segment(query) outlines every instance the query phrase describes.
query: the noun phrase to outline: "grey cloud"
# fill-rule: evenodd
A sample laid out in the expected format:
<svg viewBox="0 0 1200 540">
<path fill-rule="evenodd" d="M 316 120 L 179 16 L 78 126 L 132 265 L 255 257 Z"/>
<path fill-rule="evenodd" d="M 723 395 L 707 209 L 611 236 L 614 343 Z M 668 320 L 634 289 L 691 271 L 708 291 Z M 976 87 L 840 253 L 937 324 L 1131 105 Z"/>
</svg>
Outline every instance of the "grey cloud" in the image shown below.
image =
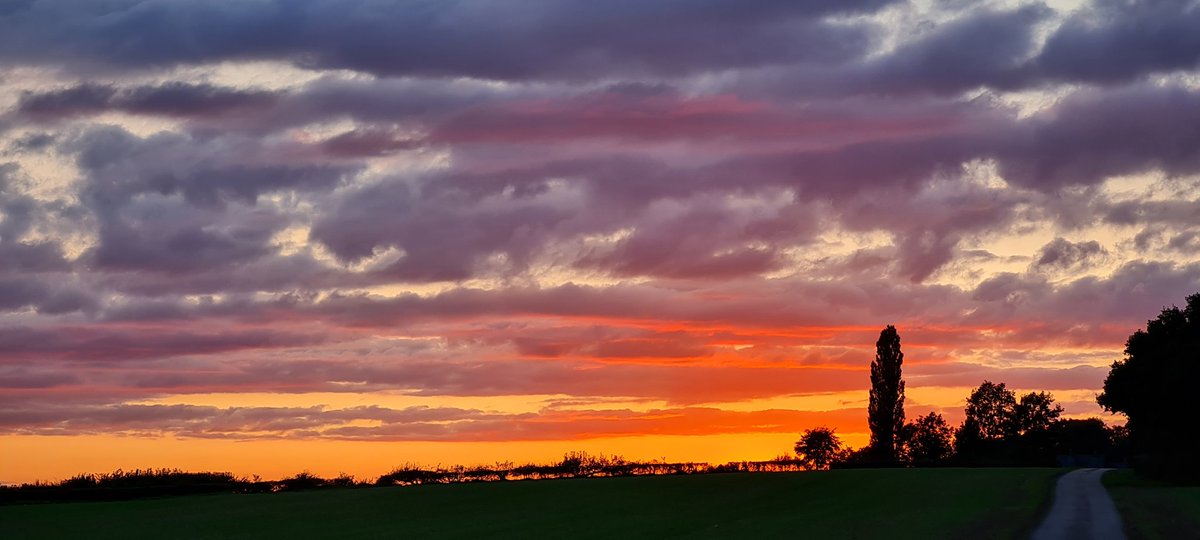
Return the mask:
<svg viewBox="0 0 1200 540">
<path fill-rule="evenodd" d="M 318 344 L 326 339 L 323 335 L 290 333 L 272 330 L 225 330 L 210 327 L 204 331 L 173 329 L 155 331 L 83 326 L 43 327 L 16 327 L 0 328 L 0 363 L 17 363 L 31 359 L 56 359 L 102 363 L 224 353 L 243 350 L 294 347 Z"/>
<path fill-rule="evenodd" d="M 1192 230 L 1182 232 L 1172 237 L 1167 243 L 1168 248 L 1184 253 L 1191 254 L 1200 253 L 1200 231 Z"/>
<path fill-rule="evenodd" d="M 0 276 L 0 311 L 15 311 L 27 308 L 34 308 L 39 314 L 54 315 L 82 311 L 94 311 L 99 305 L 98 300 L 92 295 L 72 285 L 53 284 L 48 280 L 36 276 L 6 277 Z"/>
<path fill-rule="evenodd" d="M 1035 33 L 1038 25 L 1053 13 L 1041 3 L 1006 11 L 986 11 L 970 14 L 937 27 L 932 31 L 909 42 L 902 42 L 895 51 L 878 59 L 834 73 L 826 83 L 832 91 L 889 94 L 920 93 L 956 93 L 982 86 L 1005 89 L 1022 87 L 1025 83 L 1024 64 L 1036 51 Z"/>
<path fill-rule="evenodd" d="M 1142 85 L 1109 92 L 1081 92 L 1071 95 L 1049 111 L 1021 124 L 1002 137 L 1008 138 L 995 151 L 1002 176 L 1011 183 L 1043 189 L 1052 189 L 1063 186 L 1096 184 L 1109 177 L 1159 169 L 1171 175 L 1185 175 L 1200 171 L 1200 155 L 1195 150 L 1200 143 L 1200 93 L 1180 86 L 1164 86 Z"/>
<path fill-rule="evenodd" d="M 121 211 L 101 215 L 97 244 L 82 255 L 81 261 L 93 269 L 103 271 L 123 271 L 160 272 L 172 274 L 199 272 L 239 266 L 267 256 L 274 251 L 269 245 L 272 235 L 288 223 L 284 218 L 267 211 L 242 212 L 241 223 L 228 218 L 223 212 L 195 208 L 170 199 L 140 199 L 122 207 Z"/>
<path fill-rule="evenodd" d="M 51 148 L 58 138 L 55 135 L 50 133 L 40 132 L 42 133 L 30 133 L 22 136 L 14 140 L 10 143 L 10 149 L 17 152 L 39 152 Z M 0 122 L 0 133 L 4 132 L 4 125 Z"/>
<path fill-rule="evenodd" d="M 1200 200 L 1180 199 L 1182 200 L 1132 200 L 1113 203 L 1106 201 L 1101 201 L 1096 210 L 1103 215 L 1103 222 L 1119 225 L 1155 224 L 1159 225 L 1184 226 L 1200 223 Z"/>
<path fill-rule="evenodd" d="M 1038 74 L 1045 79 L 1066 82 L 1112 83 L 1131 80 L 1149 73 L 1193 69 L 1200 63 L 1200 34 L 1195 31 L 1200 25 L 1200 4 L 1192 0 L 1093 0 L 1089 6 L 1074 13 L 1049 36 L 1043 49 L 1033 63 Z"/>
<path fill-rule="evenodd" d="M 380 271 L 400 280 L 461 280 L 473 276 L 486 257 L 501 252 L 518 268 L 549 235 L 552 228 L 570 217 L 570 209 L 533 201 L 519 194 L 501 195 L 488 202 L 474 194 L 438 188 L 439 178 L 417 182 L 392 181 L 365 188 L 344 198 L 332 212 L 312 227 L 311 237 L 327 246 L 343 260 L 354 261 L 370 256 L 378 248 L 395 247 L 403 250 L 403 256 Z"/>
<path fill-rule="evenodd" d="M 1071 242 L 1059 237 L 1040 248 L 1037 258 L 1032 262 L 1035 269 L 1050 269 L 1065 270 L 1089 266 L 1098 256 L 1103 256 L 1106 252 L 1099 242 L 1094 240 L 1079 242 Z"/>
<path fill-rule="evenodd" d="M 71 385 L 82 382 L 78 376 L 60 371 L 52 370 L 33 370 L 21 367 L 15 368 L 0 368 L 0 389 L 45 389 Z"/>
<path fill-rule="evenodd" d="M 16 113 L 38 121 L 43 121 L 115 111 L 133 114 L 178 117 L 199 117 L 204 118 L 241 112 L 248 112 L 273 105 L 280 93 L 227 88 L 206 84 L 195 84 L 173 81 L 154 86 L 142 86 L 126 88 L 85 83 L 58 90 L 39 93 L 25 92 L 16 105 Z"/>
<path fill-rule="evenodd" d="M 639 2 L 539 2 L 522 4 L 520 17 L 503 3 L 457 1 L 428 4 L 355 1 L 258 2 L 250 4 L 198 4 L 163 0 L 96 2 L 46 0 L 12 11 L 0 20 L 2 59 L 11 64 L 54 63 L 80 67 L 90 63 L 132 69 L 244 59 L 275 59 L 321 69 L 343 68 L 389 75 L 413 74 L 514 79 L 548 76 L 570 78 L 662 72 L 682 73 L 803 60 L 834 61 L 861 54 L 870 35 L 862 25 L 823 23 L 823 16 L 870 11 L 887 4 L 888 0 L 823 1 L 800 4 L 770 0 L 747 2 L 711 2 L 701 5 L 679 1 L 651 4 Z"/>
<path fill-rule="evenodd" d="M 353 165 L 309 164 L 288 164 L 283 162 L 284 157 L 263 152 L 259 141 L 252 139 L 200 138 L 184 134 L 162 133 L 139 138 L 120 127 L 108 126 L 86 130 L 65 147 L 77 155 L 77 163 L 86 174 L 85 195 L 99 205 L 118 206 L 139 193 L 180 194 L 192 204 L 216 206 L 230 200 L 253 204 L 260 194 L 285 190 L 322 190 L 331 188 L 358 169 Z"/>
</svg>

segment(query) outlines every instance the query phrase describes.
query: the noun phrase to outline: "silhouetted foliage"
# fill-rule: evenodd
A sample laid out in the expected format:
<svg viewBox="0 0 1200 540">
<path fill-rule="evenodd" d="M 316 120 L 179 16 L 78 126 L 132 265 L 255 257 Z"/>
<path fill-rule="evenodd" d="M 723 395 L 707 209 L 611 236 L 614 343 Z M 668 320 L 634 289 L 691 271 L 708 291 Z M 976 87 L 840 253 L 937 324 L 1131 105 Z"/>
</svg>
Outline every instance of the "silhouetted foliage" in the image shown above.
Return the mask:
<svg viewBox="0 0 1200 540">
<path fill-rule="evenodd" d="M 1012 430 L 1019 436 L 1047 431 L 1055 421 L 1057 421 L 1063 411 L 1063 407 L 1055 403 L 1052 395 L 1045 392 L 1032 392 L 1022 396 L 1014 408 Z"/>
<path fill-rule="evenodd" d="M 857 449 L 844 449 L 834 461 L 830 465 L 830 469 L 880 468 L 880 462 L 878 457 L 870 446 L 865 446 Z"/>
<path fill-rule="evenodd" d="M 469 467 L 458 465 L 447 468 L 426 469 L 414 464 L 407 464 L 379 477 L 374 484 L 378 486 L 440 484 L 488 481 L 553 479 L 601 476 L 630 476 L 692 474 L 733 470 L 727 465 L 715 467 L 705 463 L 671 463 L 664 461 L 636 462 L 628 460 L 620 456 L 591 455 L 585 452 L 567 452 L 560 461 L 552 464 L 526 464 L 517 466 L 510 462 L 498 462 L 493 465 Z"/>
<path fill-rule="evenodd" d="M 1134 464 L 1139 471 L 1152 476 L 1200 483 L 1200 421 L 1196 411 L 1197 384 L 1200 380 L 1200 293 L 1187 296 L 1185 309 L 1174 307 L 1163 309 L 1156 319 L 1148 321 L 1146 330 L 1138 330 L 1127 339 L 1124 359 L 1113 363 L 1097 401 L 1105 410 L 1126 415 L 1130 444 L 1135 455 Z"/>
<path fill-rule="evenodd" d="M 967 398 L 966 417 L 955 436 L 955 453 L 959 464 L 983 466 L 1021 465 L 1034 466 L 1051 466 L 1056 460 L 1055 442 L 1051 430 L 1064 410 L 1048 392 L 1030 392 L 1019 398 L 1002 383 L 984 382 Z"/>
<path fill-rule="evenodd" d="M 902 378 L 903 353 L 901 351 L 900 338 L 894 326 L 888 325 L 881 333 L 876 345 L 877 353 L 871 365 L 871 387 L 869 395 L 868 422 L 871 433 L 870 447 L 879 460 L 886 463 L 896 461 L 896 435 L 904 426 L 905 417 L 903 408 L 905 384 Z"/>
<path fill-rule="evenodd" d="M 966 422 L 971 424 L 980 439 L 987 441 L 1001 440 L 1013 433 L 1013 422 L 1017 403 L 1014 392 L 1007 389 L 1005 383 L 994 383 L 985 380 L 979 387 L 972 391 L 967 400 L 966 412 Z"/>
<path fill-rule="evenodd" d="M 295 491 L 315 489 L 325 487 L 330 484 L 327 480 L 312 474 L 308 471 L 304 471 L 294 476 L 286 478 L 280 481 L 274 490 L 279 491 Z"/>
<path fill-rule="evenodd" d="M 268 486 L 237 477 L 225 472 L 186 472 L 176 469 L 139 469 L 131 471 L 118 470 L 111 473 L 91 474 L 82 474 L 54 483 L 35 483 L 0 488 L 0 503 L 101 500 L 116 500 L 220 492 L 249 492 L 270 490 Z"/>
<path fill-rule="evenodd" d="M 1111 451 L 1113 444 L 1113 430 L 1107 427 L 1101 419 L 1097 418 L 1087 419 L 1069 419 L 1057 421 L 1050 429 L 1057 453 L 1066 455 L 1085 454 L 1105 454 Z"/>
<path fill-rule="evenodd" d="M 969 465 L 1004 465 L 1012 461 L 1011 450 L 1004 439 L 1012 434 L 1012 427 L 1016 406 L 1016 398 L 1014 393 L 1006 388 L 1004 383 L 995 383 L 985 381 L 968 396 L 964 421 L 955 434 L 955 453 L 959 463 Z"/>
<path fill-rule="evenodd" d="M 794 449 L 805 469 L 810 470 L 824 470 L 829 468 L 831 464 L 843 457 L 844 449 L 841 441 L 832 429 L 825 427 L 818 427 L 805 431 L 795 445 Z"/>
<path fill-rule="evenodd" d="M 336 477 L 327 481 L 326 484 L 331 487 L 336 487 L 340 488 L 349 487 L 354 487 L 360 485 L 356 480 L 354 476 L 345 473 L 341 473 Z"/>
<path fill-rule="evenodd" d="M 954 430 L 940 414 L 931 412 L 905 425 L 900 435 L 900 458 L 906 463 L 913 466 L 934 466 L 947 464 L 953 454 L 953 438 Z"/>
<path fill-rule="evenodd" d="M 1009 439 L 1014 448 L 1015 461 L 1022 465 L 1051 466 L 1056 463 L 1055 443 L 1051 429 L 1059 419 L 1063 410 L 1062 406 L 1054 402 L 1053 395 L 1043 392 L 1032 392 L 1022 396 L 1015 407 Z"/>
</svg>

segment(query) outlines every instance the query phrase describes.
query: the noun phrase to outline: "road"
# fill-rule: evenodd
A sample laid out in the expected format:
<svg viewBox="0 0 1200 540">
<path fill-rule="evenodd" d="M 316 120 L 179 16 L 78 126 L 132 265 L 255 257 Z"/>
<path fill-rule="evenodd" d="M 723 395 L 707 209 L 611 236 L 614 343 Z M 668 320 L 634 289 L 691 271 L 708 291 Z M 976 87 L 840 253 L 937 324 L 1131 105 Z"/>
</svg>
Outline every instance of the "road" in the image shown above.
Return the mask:
<svg viewBox="0 0 1200 540">
<path fill-rule="evenodd" d="M 1082 469 L 1067 473 L 1058 480 L 1051 510 L 1032 536 L 1032 540 L 1126 540 L 1120 517 L 1111 498 L 1101 483 L 1101 476 L 1110 469 Z"/>
</svg>

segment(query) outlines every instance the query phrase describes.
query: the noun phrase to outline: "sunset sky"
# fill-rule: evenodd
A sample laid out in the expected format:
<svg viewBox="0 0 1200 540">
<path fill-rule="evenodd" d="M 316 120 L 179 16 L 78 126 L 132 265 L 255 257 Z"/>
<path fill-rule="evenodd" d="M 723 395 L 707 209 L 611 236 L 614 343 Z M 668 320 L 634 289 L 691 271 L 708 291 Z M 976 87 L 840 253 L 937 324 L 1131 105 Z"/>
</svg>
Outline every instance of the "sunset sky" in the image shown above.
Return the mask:
<svg viewBox="0 0 1200 540">
<path fill-rule="evenodd" d="M 373 478 L 397 465 L 548 461 L 574 449 L 673 460 L 768 459 L 788 451 L 802 429 L 829 425 L 854 447 L 865 444 L 870 361 L 880 329 L 894 323 L 902 338 L 909 418 L 935 410 L 957 425 L 967 392 L 985 379 L 1053 393 L 1071 417 L 1103 416 L 1093 399 L 1129 333 L 1200 286 L 1200 6 L 1184 1 L 1015 2 L 852 0 L 517 0 L 232 0 L 19 0 L 0 2 L 0 484 L 148 466 L 280 477 L 302 471 Z"/>
</svg>

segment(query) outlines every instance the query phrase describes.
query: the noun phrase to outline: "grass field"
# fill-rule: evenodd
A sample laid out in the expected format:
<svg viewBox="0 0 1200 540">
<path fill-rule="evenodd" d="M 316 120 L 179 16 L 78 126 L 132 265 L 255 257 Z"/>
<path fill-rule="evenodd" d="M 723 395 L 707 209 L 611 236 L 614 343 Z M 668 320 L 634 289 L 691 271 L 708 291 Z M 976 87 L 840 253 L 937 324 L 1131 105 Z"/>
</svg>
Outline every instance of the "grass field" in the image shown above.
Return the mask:
<svg viewBox="0 0 1200 540">
<path fill-rule="evenodd" d="M 1131 540 L 1166 540 L 1181 539 L 1194 540 L 1200 538 L 1200 487 L 1194 486 L 1183 487 L 1164 484 L 1139 478 L 1131 470 L 1119 470 L 1105 474 L 1103 481 L 1119 510 Z"/>
<path fill-rule="evenodd" d="M 271 494 L 195 496 L 120 502 L 68 503 L 0 507 L 0 525 L 5 539 L 70 537 L 89 538 L 249 538 L 410 537 L 414 538 L 647 537 L 873 538 L 906 539 L 948 538 L 997 539 L 1019 538 L 1033 528 L 1050 497 L 1059 469 L 894 469 L 793 473 L 726 474 L 683 476 L 608 478 L 350 489 Z"/>
</svg>

